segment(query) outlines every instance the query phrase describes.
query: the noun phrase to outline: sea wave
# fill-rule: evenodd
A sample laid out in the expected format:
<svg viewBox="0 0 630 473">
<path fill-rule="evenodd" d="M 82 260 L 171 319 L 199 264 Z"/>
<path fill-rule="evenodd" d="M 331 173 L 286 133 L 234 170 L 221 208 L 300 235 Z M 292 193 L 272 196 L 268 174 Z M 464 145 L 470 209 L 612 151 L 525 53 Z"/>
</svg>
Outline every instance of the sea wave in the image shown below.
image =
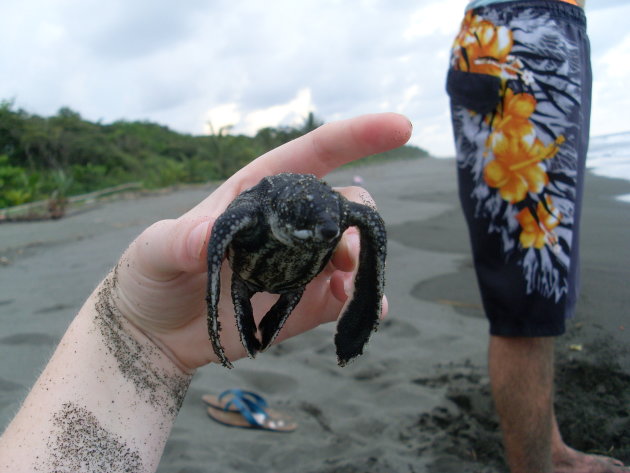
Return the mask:
<svg viewBox="0 0 630 473">
<path fill-rule="evenodd" d="M 590 138 L 590 142 L 586 165 L 588 169 L 595 174 L 600 176 L 620 179 L 624 179 L 630 181 L 630 132 L 617 133 L 597 136 Z M 622 200 L 630 203 L 630 194 L 617 197 Z"/>
</svg>

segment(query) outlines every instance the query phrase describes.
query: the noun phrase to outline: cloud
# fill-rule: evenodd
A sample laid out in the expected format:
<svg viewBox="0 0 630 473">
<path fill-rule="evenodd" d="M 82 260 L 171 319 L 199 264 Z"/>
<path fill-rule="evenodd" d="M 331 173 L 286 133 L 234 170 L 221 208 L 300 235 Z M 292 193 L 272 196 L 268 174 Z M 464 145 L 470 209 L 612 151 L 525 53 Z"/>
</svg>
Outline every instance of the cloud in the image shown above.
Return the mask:
<svg viewBox="0 0 630 473">
<path fill-rule="evenodd" d="M 462 1 L 458 0 L 444 0 L 441 2 L 433 2 L 429 3 L 415 11 L 411 16 L 410 24 L 404 32 L 404 38 L 429 37 L 439 34 L 441 35 L 454 33 L 454 27 L 458 25 L 454 12 L 460 13 L 463 12 Z"/>
<path fill-rule="evenodd" d="M 600 77 L 605 79 L 595 80 L 593 86 L 593 106 L 591 127 L 592 135 L 597 135 L 630 130 L 630 117 L 626 111 L 630 109 L 630 95 L 626 92 L 630 75 L 630 65 L 626 59 L 630 57 L 630 34 L 626 34 L 624 38 L 607 50 L 605 54 L 596 58 L 593 62 L 593 66 Z"/>
<path fill-rule="evenodd" d="M 169 0 L 154 1 L 150 0 L 136 0 L 132 1 L 112 0 L 106 2 L 91 0 L 74 0 L 61 5 L 59 10 L 61 18 L 80 18 L 82 21 L 63 21 L 72 40 L 77 41 L 92 54 L 102 60 L 130 60 L 164 50 L 176 47 L 178 43 L 192 37 L 196 31 L 194 19 L 201 10 L 205 3 L 200 0 L 175 1 Z"/>
<path fill-rule="evenodd" d="M 417 19 L 430 14 L 436 16 L 441 11 L 429 2 L 423 6 L 411 1 L 391 3 L 377 0 L 364 0 L 350 5 L 333 0 L 295 2 L 283 1 L 266 4 L 250 0 L 240 2 L 216 1 L 207 8 L 199 1 L 176 4 L 170 1 L 104 2 L 70 0 L 53 7 L 49 4 L 26 0 L 34 12 L 25 23 L 35 27 L 31 31 L 47 32 L 44 38 L 30 38 L 17 30 L 15 44 L 31 41 L 33 68 L 25 70 L 14 51 L 6 55 L 14 58 L 15 82 L 1 84 L 0 94 L 18 99 L 18 104 L 39 113 L 52 114 L 61 106 L 70 106 L 90 120 L 149 119 L 164 123 L 180 131 L 202 133 L 210 116 L 214 122 L 217 115 L 240 120 L 234 130 L 249 130 L 277 115 L 286 122 L 313 109 L 327 121 L 369 112 L 392 110 L 415 115 L 435 107 L 427 97 L 441 94 L 445 60 L 428 67 L 438 50 L 447 51 L 451 40 L 447 15 L 443 13 L 432 21 L 443 25 L 429 36 Z M 459 20 L 454 18 L 451 29 L 455 29 Z"/>
<path fill-rule="evenodd" d="M 623 6 L 627 6 L 627 0 L 587 0 L 585 9 L 588 15 L 592 11 L 605 9 L 610 8 Z"/>
<path fill-rule="evenodd" d="M 218 134 L 223 129 L 228 129 L 233 127 L 237 123 L 241 121 L 242 114 L 237 103 L 230 103 L 219 105 L 209 110 L 206 114 L 207 119 L 206 124 L 205 133 L 212 134 Z"/>
<path fill-rule="evenodd" d="M 313 102 L 310 88 L 305 88 L 298 91 L 295 97 L 283 104 L 277 104 L 264 108 L 243 111 L 237 103 L 227 103 L 212 108 L 207 113 L 208 132 L 217 133 L 221 128 L 230 127 L 234 133 L 248 134 L 252 135 L 262 128 L 280 126 L 290 126 L 301 125 L 310 112 L 316 112 L 316 108 Z"/>
<path fill-rule="evenodd" d="M 245 116 L 240 125 L 234 129 L 251 134 L 264 127 L 280 125 L 287 126 L 300 125 L 311 111 L 315 112 L 317 111 L 312 99 L 312 95 L 310 89 L 306 88 L 298 91 L 295 97 L 287 103 L 275 105 L 262 109 L 250 111 Z"/>
<path fill-rule="evenodd" d="M 380 111 L 398 111 L 408 115 L 415 125 L 412 142 L 442 156 L 454 153 L 444 83 L 450 48 L 467 0 L 357 0 L 351 3 L 338 0 L 317 0 L 260 2 L 255 0 L 191 0 L 176 2 L 169 0 L 113 0 L 106 2 L 91 0 L 25 0 L 18 2 L 0 2 L 0 99 L 11 99 L 30 112 L 49 116 L 65 105 L 91 120 L 152 120 L 183 132 L 204 133 L 209 119 L 217 126 L 230 123 L 240 132 L 253 131 L 256 126 L 276 125 L 269 119 L 288 123 L 314 109 L 320 119 L 327 121 Z M 594 131 L 626 125 L 622 120 L 609 118 L 625 92 L 630 73 L 622 68 L 627 20 L 630 15 L 630 6 L 616 0 L 588 0 L 587 7 L 595 73 L 593 127 Z"/>
</svg>

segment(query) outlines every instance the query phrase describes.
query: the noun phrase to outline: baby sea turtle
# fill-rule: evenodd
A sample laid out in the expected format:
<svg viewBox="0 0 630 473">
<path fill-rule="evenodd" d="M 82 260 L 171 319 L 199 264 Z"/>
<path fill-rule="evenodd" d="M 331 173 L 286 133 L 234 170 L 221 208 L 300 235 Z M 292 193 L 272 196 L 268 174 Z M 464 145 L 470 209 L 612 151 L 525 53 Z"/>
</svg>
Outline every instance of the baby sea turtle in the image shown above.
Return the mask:
<svg viewBox="0 0 630 473">
<path fill-rule="evenodd" d="M 208 246 L 208 281 L 207 298 L 209 335 L 214 351 L 224 366 L 232 367 L 220 342 L 220 324 L 218 318 L 218 305 L 220 294 L 220 269 L 226 254 L 233 272 L 231 292 L 238 328 L 243 345 L 250 357 L 267 348 L 273 341 L 302 296 L 306 285 L 326 266 L 344 231 L 351 226 L 358 227 L 360 234 L 360 256 L 353 297 L 339 320 L 335 337 L 338 364 L 342 366 L 363 352 L 363 347 L 378 324 L 384 288 L 384 276 L 387 240 L 384 222 L 375 209 L 348 200 L 314 175 L 285 173 L 263 178 L 257 185 L 239 194 L 215 222 Z M 279 298 L 256 327 L 250 299 L 257 291 L 279 294 Z"/>
</svg>

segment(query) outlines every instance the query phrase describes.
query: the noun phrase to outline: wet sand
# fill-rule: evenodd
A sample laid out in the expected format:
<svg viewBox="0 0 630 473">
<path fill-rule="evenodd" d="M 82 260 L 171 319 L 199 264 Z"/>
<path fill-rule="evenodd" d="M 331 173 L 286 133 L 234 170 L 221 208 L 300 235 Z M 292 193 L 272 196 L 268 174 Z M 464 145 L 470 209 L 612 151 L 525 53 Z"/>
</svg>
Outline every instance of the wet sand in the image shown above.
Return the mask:
<svg viewBox="0 0 630 473">
<path fill-rule="evenodd" d="M 344 369 L 336 366 L 333 343 L 334 326 L 326 326 L 276 347 L 256 359 L 239 361 L 231 372 L 219 366 L 204 367 L 194 378 L 158 471 L 195 473 L 208 471 L 337 473 L 458 472 L 504 472 L 495 417 L 492 412 L 485 364 L 487 328 L 476 289 L 463 219 L 457 203 L 454 161 L 427 159 L 353 168 L 336 172 L 327 179 L 334 185 L 350 185 L 353 175 L 361 174 L 388 225 L 389 249 L 387 281 L 390 315 L 368 345 L 365 355 Z M 38 375 L 76 311 L 133 238 L 155 220 L 176 217 L 205 197 L 212 190 L 211 186 L 105 203 L 95 209 L 56 221 L 0 224 L 0 426 L 5 426 Z M 616 195 L 630 193 L 630 183 L 588 175 L 582 229 L 582 293 L 576 318 L 570 321 L 568 333 L 559 339 L 557 411 L 567 439 L 578 448 L 611 453 L 630 462 L 630 322 L 627 309 L 630 304 L 630 204 L 614 200 Z M 218 393 L 234 386 L 262 393 L 275 408 L 289 412 L 300 425 L 293 434 L 280 434 L 223 427 L 208 418 L 200 398 L 204 392 Z"/>
</svg>

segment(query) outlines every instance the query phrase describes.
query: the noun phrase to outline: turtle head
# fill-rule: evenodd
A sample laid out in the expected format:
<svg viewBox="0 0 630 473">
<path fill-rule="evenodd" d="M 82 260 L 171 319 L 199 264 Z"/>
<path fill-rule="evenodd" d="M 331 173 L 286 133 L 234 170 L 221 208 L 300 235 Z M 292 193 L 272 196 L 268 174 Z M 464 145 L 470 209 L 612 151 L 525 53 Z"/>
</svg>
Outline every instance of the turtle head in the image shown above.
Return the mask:
<svg viewBox="0 0 630 473">
<path fill-rule="evenodd" d="M 341 203 L 341 196 L 325 183 L 312 175 L 290 174 L 284 174 L 276 175 L 270 195 L 271 212 L 269 221 L 274 237 L 286 245 L 292 246 L 306 244 L 321 246 L 328 246 L 336 243 L 342 233 L 340 209 Z"/>
</svg>

